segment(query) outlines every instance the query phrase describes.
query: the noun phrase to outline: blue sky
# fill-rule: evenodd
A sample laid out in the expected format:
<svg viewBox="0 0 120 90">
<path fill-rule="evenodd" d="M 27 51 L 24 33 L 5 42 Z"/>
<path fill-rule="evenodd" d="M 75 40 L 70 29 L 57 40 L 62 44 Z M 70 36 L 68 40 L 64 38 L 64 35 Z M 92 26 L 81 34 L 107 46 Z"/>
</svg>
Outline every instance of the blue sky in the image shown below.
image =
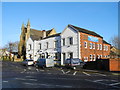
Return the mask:
<svg viewBox="0 0 120 90">
<path fill-rule="evenodd" d="M 106 41 L 110 41 L 110 38 L 113 36 L 118 34 L 118 3 L 116 2 L 57 2 L 59 3 L 51 2 L 3 2 L 2 5 L 2 46 L 3 46 L 10 41 L 19 41 L 19 37 L 21 32 L 21 27 L 22 23 L 27 24 L 28 19 L 30 19 L 31 24 L 31 28 L 42 30 L 40 29 L 48 30 L 52 28 L 55 28 L 57 32 L 62 32 L 67 25 L 70 24 L 78 26 L 95 32 L 103 36 Z"/>
</svg>

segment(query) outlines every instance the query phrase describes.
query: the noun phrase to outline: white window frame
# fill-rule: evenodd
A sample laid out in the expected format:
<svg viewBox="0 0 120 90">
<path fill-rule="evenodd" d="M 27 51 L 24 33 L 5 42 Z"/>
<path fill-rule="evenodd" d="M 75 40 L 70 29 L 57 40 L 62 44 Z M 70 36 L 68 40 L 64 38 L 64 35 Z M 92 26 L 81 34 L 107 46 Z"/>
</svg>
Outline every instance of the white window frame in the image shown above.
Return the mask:
<svg viewBox="0 0 120 90">
<path fill-rule="evenodd" d="M 108 51 L 108 46 L 106 46 L 106 51 Z"/>
<path fill-rule="evenodd" d="M 62 41 L 62 46 L 63 46 L 67 45 L 65 43 L 65 38 L 63 38 Z M 64 41 L 64 42 L 63 43 L 63 41 Z"/>
<path fill-rule="evenodd" d="M 97 50 L 99 50 L 99 44 L 97 44 Z"/>
<path fill-rule="evenodd" d="M 94 44 L 90 43 L 90 49 L 92 49 L 92 45 Z"/>
<path fill-rule="evenodd" d="M 99 48 L 100 46 L 100 50 L 102 50 L 102 44 L 100 44 Z"/>
<path fill-rule="evenodd" d="M 84 47 L 87 48 L 87 42 L 85 40 L 84 45 Z"/>
<path fill-rule="evenodd" d="M 87 62 L 88 61 L 88 57 L 84 57 L 84 62 Z"/>
<path fill-rule="evenodd" d="M 69 45 L 73 45 L 73 37 L 68 37 L 68 43 Z M 72 39 L 72 43 L 70 43 L 70 38 L 72 38 L 71 41 Z"/>
<path fill-rule="evenodd" d="M 96 61 L 96 55 L 94 53 L 93 57 L 93 61 Z"/>
<path fill-rule="evenodd" d="M 95 49 L 95 43 L 93 43 L 93 49 Z"/>
<path fill-rule="evenodd" d="M 106 45 L 104 45 L 104 51 L 106 51 Z"/>
<path fill-rule="evenodd" d="M 90 54 L 90 61 L 92 61 L 92 54 Z"/>
</svg>

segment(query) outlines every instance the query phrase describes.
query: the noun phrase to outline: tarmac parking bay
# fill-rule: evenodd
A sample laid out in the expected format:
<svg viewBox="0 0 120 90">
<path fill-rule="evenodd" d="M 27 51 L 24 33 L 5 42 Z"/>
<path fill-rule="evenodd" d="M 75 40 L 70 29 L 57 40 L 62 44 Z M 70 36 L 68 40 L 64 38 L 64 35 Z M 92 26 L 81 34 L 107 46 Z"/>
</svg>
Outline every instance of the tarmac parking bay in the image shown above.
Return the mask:
<svg viewBox="0 0 120 90">
<path fill-rule="evenodd" d="M 83 69 L 79 71 L 77 70 L 73 70 L 61 68 L 55 68 L 57 67 L 51 68 L 47 68 L 43 69 L 39 68 L 39 69 L 32 66 L 28 67 L 22 66 L 18 64 L 20 63 L 8 62 L 3 62 L 3 66 L 2 83 L 3 88 L 86 88 L 103 89 L 120 89 L 119 84 L 120 86 L 120 82 L 118 80 L 119 75 L 113 74 L 110 72 L 106 72 L 91 70 L 87 70 Z"/>
</svg>

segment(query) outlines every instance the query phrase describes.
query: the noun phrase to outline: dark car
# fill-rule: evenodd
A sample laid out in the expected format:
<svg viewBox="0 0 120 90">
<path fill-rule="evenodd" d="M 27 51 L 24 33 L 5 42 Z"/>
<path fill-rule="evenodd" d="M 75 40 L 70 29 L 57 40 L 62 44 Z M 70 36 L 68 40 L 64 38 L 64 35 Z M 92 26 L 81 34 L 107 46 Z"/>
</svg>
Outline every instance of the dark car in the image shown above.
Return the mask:
<svg viewBox="0 0 120 90">
<path fill-rule="evenodd" d="M 83 67 L 85 64 L 85 62 L 84 62 L 78 58 L 72 58 L 70 59 L 71 58 L 65 60 L 65 66 L 68 68 L 76 69 L 83 68 Z"/>
</svg>

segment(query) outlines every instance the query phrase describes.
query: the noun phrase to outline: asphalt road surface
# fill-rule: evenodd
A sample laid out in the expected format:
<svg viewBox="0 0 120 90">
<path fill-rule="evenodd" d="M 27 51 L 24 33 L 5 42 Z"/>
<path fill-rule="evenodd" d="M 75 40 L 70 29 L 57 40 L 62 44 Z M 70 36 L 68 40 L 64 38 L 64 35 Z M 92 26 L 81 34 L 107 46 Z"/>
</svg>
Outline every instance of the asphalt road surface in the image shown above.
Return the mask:
<svg viewBox="0 0 120 90">
<path fill-rule="evenodd" d="M 90 70 L 81 69 L 80 71 L 67 69 L 52 67 L 54 68 L 49 68 L 41 69 L 36 68 L 33 66 L 25 67 L 27 66 L 22 66 L 21 63 L 12 62 L 8 61 L 3 61 L 2 64 L 2 86 L 3 90 L 5 88 L 85 88 L 98 89 L 113 90 L 120 89 L 120 83 L 118 78 L 119 76 L 119 74 L 110 72 Z"/>
</svg>

